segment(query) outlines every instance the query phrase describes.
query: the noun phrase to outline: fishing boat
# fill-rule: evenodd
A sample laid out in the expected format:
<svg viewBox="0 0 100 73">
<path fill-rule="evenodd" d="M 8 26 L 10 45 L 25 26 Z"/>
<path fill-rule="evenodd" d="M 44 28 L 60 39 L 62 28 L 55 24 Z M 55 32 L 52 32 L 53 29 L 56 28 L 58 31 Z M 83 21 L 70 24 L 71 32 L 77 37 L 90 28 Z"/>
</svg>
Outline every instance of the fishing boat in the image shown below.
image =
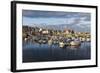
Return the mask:
<svg viewBox="0 0 100 73">
<path fill-rule="evenodd" d="M 63 48 L 65 45 L 63 42 L 59 42 L 59 47 Z"/>
<path fill-rule="evenodd" d="M 82 42 L 86 41 L 86 38 L 80 38 L 81 43 Z"/>
<path fill-rule="evenodd" d="M 89 38 L 87 38 L 86 41 L 89 42 L 92 40 Z"/>
<path fill-rule="evenodd" d="M 79 41 L 71 41 L 70 44 L 72 46 L 77 46 L 81 45 L 81 42 Z"/>
<path fill-rule="evenodd" d="M 48 40 L 48 45 L 52 45 L 53 41 L 52 40 Z"/>
<path fill-rule="evenodd" d="M 59 43 L 58 40 L 53 40 L 53 44 L 56 45 Z"/>
<path fill-rule="evenodd" d="M 46 44 L 48 42 L 45 40 L 41 40 L 43 39 L 37 41 L 39 42 L 37 43 L 42 44 Z"/>
</svg>

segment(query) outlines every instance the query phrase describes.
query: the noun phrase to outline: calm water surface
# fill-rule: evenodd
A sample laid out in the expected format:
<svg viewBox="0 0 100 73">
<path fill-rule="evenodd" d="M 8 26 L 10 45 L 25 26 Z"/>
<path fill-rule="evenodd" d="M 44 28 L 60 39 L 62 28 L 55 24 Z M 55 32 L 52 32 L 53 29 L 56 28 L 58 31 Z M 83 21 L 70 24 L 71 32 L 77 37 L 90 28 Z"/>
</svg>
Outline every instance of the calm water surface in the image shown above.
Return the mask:
<svg viewBox="0 0 100 73">
<path fill-rule="evenodd" d="M 76 47 L 70 46 L 63 48 L 61 48 L 57 45 L 53 45 L 51 46 L 47 44 L 38 44 L 30 42 L 25 42 L 27 43 L 23 43 L 23 62 L 36 62 L 51 61 L 57 61 L 72 60 L 84 60 L 92 58 L 91 57 L 91 47 L 90 42 L 85 42 L 81 43 L 81 46 Z"/>
</svg>

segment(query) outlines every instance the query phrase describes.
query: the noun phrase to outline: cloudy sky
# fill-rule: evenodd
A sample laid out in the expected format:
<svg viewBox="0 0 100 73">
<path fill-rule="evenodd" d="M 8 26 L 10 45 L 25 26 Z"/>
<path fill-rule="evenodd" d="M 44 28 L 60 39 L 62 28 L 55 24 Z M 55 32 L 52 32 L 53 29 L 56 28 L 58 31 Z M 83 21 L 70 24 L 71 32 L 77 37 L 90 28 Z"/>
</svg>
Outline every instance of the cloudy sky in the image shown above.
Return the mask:
<svg viewBox="0 0 100 73">
<path fill-rule="evenodd" d="M 66 26 L 69 25 L 73 26 L 72 25 L 77 27 L 77 26 L 81 28 L 84 28 L 89 29 L 90 28 L 91 20 L 91 14 L 90 13 L 78 12 L 62 12 L 58 11 L 60 12 L 56 11 L 44 11 L 30 10 L 24 10 L 22 11 L 23 21 L 23 25 L 31 25 L 32 26 L 34 24 L 38 24 L 53 25 L 66 24 Z"/>
</svg>

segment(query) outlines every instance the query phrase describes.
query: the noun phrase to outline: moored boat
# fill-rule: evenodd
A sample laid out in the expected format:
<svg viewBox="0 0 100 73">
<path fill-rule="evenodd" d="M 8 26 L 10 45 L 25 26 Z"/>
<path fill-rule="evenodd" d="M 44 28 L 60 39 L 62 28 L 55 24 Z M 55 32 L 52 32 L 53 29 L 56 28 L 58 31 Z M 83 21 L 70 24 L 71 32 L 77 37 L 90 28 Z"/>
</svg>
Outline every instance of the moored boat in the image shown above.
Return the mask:
<svg viewBox="0 0 100 73">
<path fill-rule="evenodd" d="M 86 41 L 89 42 L 92 40 L 89 38 L 87 38 Z"/>
<path fill-rule="evenodd" d="M 65 45 L 63 42 L 59 42 L 59 47 L 63 48 Z"/>
<path fill-rule="evenodd" d="M 86 38 L 80 38 L 81 43 L 82 42 L 86 41 Z"/>
<path fill-rule="evenodd" d="M 72 46 L 78 46 L 82 43 L 79 41 L 71 41 L 70 44 Z"/>
<path fill-rule="evenodd" d="M 48 40 L 48 45 L 52 45 L 52 40 Z"/>
</svg>

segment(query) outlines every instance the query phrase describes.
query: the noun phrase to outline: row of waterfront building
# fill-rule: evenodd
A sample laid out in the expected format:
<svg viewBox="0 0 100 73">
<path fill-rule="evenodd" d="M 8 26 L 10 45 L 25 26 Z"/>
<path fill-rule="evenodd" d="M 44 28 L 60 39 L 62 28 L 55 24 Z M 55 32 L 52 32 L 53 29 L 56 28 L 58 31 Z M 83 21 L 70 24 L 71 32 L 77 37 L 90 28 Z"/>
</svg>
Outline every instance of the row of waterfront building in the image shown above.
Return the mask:
<svg viewBox="0 0 100 73">
<path fill-rule="evenodd" d="M 90 33 L 86 32 L 75 32 L 74 30 L 70 29 L 64 29 L 63 31 L 59 30 L 48 29 L 44 28 L 46 29 L 35 27 L 33 27 L 23 26 L 23 41 L 31 40 L 31 41 L 39 43 L 48 43 L 50 45 L 55 44 L 64 45 L 62 46 L 67 45 L 80 45 L 80 43 L 86 41 L 90 42 L 91 40 L 91 38 Z"/>
</svg>

